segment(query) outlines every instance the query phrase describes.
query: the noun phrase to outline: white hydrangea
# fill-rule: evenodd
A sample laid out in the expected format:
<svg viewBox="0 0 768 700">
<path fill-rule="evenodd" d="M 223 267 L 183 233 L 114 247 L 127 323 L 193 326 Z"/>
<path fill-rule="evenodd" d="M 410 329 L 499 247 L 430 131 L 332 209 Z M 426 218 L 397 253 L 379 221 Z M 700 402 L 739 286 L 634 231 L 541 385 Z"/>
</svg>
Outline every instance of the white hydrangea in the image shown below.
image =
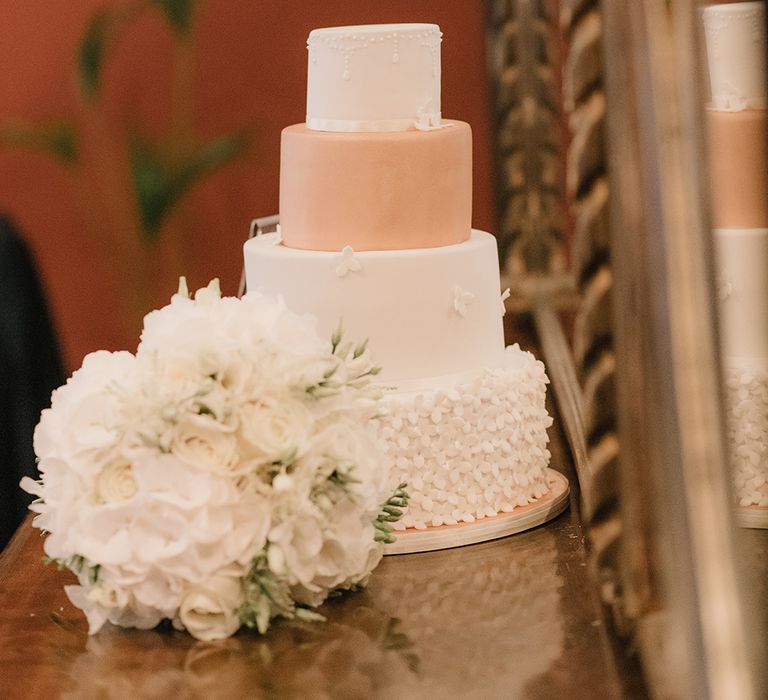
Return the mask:
<svg viewBox="0 0 768 700">
<path fill-rule="evenodd" d="M 106 622 L 148 629 L 166 618 L 203 640 L 229 636 L 244 623 L 264 631 L 273 615 L 310 616 L 301 606 L 320 604 L 332 590 L 362 584 L 382 556 L 381 533 L 373 527 L 386 496 L 387 473 L 374 436 L 375 397 L 367 382 L 374 372 L 364 348 L 354 350 L 318 338 L 312 318 L 291 314 L 280 301 L 252 293 L 241 299 L 221 297 L 216 281 L 191 297 L 180 291 L 168 306 L 147 315 L 137 353 L 92 352 L 64 386 L 55 391 L 34 432 L 41 480 L 24 479 L 21 487 L 37 496 L 34 525 L 46 531 L 46 555 L 76 572 L 79 585 L 65 587 L 71 601 L 85 612 L 93 634 Z"/>
</svg>

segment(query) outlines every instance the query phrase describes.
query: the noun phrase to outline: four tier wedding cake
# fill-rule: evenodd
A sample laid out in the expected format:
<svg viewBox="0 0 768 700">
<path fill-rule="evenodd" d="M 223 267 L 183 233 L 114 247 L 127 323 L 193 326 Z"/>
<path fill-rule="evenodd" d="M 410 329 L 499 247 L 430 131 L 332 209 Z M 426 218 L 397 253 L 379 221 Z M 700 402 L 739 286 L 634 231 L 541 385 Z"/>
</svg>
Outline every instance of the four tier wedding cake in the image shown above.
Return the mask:
<svg viewBox="0 0 768 700">
<path fill-rule="evenodd" d="M 368 339 L 384 394 L 379 431 L 392 466 L 392 483 L 407 482 L 412 501 L 399 527 L 421 529 L 457 526 L 511 512 L 548 494 L 550 478 L 547 430 L 552 421 L 545 408 L 546 375 L 542 363 L 516 345 L 505 348 L 497 244 L 492 234 L 471 229 L 472 153 L 470 125 L 441 118 L 441 31 L 429 23 L 326 28 L 312 31 L 308 40 L 307 122 L 284 128 L 281 147 L 279 232 L 257 236 L 244 245 L 247 288 L 283 298 L 291 310 L 316 316 L 320 331 L 330 336 L 341 322 L 349 339 Z"/>
<path fill-rule="evenodd" d="M 721 340 L 727 400 L 726 414 L 736 497 L 742 508 L 768 508 L 768 114 L 766 97 L 765 10 L 763 1 L 708 6 L 703 13 L 711 91 L 711 102 L 707 111 L 711 173 L 711 199 L 719 281 Z M 738 514 L 742 524 L 754 524 L 759 514 L 755 510 Z"/>
</svg>

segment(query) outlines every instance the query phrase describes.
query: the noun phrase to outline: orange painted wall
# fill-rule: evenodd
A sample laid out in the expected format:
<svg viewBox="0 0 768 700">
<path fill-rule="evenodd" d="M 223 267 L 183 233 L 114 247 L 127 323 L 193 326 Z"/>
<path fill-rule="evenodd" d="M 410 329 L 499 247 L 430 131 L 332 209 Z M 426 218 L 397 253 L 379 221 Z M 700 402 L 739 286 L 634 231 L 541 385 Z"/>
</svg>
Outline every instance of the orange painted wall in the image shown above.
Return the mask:
<svg viewBox="0 0 768 700">
<path fill-rule="evenodd" d="M 43 154 L 0 146 L 0 211 L 16 219 L 36 255 L 62 341 L 67 366 L 73 370 L 87 352 L 99 348 L 135 348 L 139 327 L 132 305 L 145 311 L 168 300 L 181 273 L 196 287 L 219 275 L 226 293 L 235 293 L 241 267 L 241 247 L 251 218 L 277 212 L 279 139 L 281 127 L 303 120 L 306 67 L 305 39 L 310 29 L 321 26 L 378 22 L 423 21 L 440 23 L 443 33 L 443 115 L 468 121 L 474 129 L 474 225 L 493 230 L 496 222 L 492 198 L 489 99 L 485 75 L 484 2 L 427 0 L 326 0 L 315 2 L 300 0 L 200 0 L 192 44 L 186 108 L 170 95 L 175 51 L 169 28 L 155 9 L 141 17 L 108 57 L 103 97 L 97 109 L 79 100 L 73 69 L 76 49 L 89 18 L 99 7 L 127 5 L 113 0 L 70 0 L 65 4 L 43 0 L 0 0 L 0 125 L 16 118 L 35 123 L 66 117 L 75 124 L 82 145 L 81 164 L 69 168 Z M 124 193 L 129 183 L 125 151 L 126 133 L 136 125 L 158 138 L 166 137 L 173 121 L 187 124 L 189 134 L 199 140 L 209 140 L 222 133 L 246 129 L 253 137 L 245 156 L 195 186 L 163 226 L 160 245 L 136 256 L 136 231 L 126 224 L 137 217 Z"/>
</svg>

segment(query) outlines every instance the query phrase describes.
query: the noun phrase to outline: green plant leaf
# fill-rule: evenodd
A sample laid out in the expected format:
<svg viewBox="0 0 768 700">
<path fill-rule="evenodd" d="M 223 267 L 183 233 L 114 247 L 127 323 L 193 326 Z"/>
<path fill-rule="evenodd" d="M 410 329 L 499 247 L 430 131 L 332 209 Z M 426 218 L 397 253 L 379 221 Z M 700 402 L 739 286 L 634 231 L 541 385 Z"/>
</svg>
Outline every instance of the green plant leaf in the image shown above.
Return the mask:
<svg viewBox="0 0 768 700">
<path fill-rule="evenodd" d="M 192 24 L 192 18 L 196 4 L 196 0 L 153 0 L 153 4 L 157 6 L 165 15 L 170 25 L 176 33 L 183 36 L 188 35 Z"/>
<path fill-rule="evenodd" d="M 77 66 L 80 89 L 87 100 L 93 101 L 97 98 L 100 91 L 101 75 L 104 63 L 104 58 L 107 42 L 108 31 L 111 18 L 108 10 L 104 9 L 97 12 L 92 16 L 78 49 Z"/>
<path fill-rule="evenodd" d="M 162 224 L 170 211 L 194 184 L 240 155 L 246 146 L 246 139 L 241 135 L 224 135 L 184 156 L 167 157 L 146 138 L 136 137 L 130 142 L 130 155 L 131 173 L 136 194 L 143 234 L 148 242 L 157 240 Z"/>
<path fill-rule="evenodd" d="M 52 156 L 67 166 L 72 166 L 78 161 L 79 151 L 76 131 L 72 124 L 63 120 L 57 120 L 40 126 L 23 122 L 7 122 L 0 125 L 0 143 L 9 146 L 45 152 Z"/>
<path fill-rule="evenodd" d="M 244 151 L 247 142 L 244 134 L 232 134 L 219 137 L 198 149 L 181 168 L 178 174 L 179 184 L 186 189 L 200 179 L 216 170 L 237 157 Z"/>
<path fill-rule="evenodd" d="M 137 200 L 142 227 L 145 238 L 151 241 L 156 239 L 161 224 L 165 214 L 172 204 L 172 188 L 171 177 L 162 163 L 151 143 L 143 139 L 137 138 L 130 142 L 130 159 L 131 173 Z"/>
</svg>

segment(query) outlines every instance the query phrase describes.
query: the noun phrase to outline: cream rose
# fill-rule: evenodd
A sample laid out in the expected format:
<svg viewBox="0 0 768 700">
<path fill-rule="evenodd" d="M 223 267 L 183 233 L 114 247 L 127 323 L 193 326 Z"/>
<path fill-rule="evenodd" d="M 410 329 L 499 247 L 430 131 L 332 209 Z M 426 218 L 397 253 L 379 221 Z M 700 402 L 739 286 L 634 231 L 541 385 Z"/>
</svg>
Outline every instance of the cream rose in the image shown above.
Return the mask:
<svg viewBox="0 0 768 700">
<path fill-rule="evenodd" d="M 95 499 L 97 503 L 110 503 L 130 500 L 138 492 L 138 485 L 133 473 L 131 463 L 125 459 L 117 458 L 104 466 L 96 478 L 95 483 Z"/>
<path fill-rule="evenodd" d="M 226 475 L 238 473 L 239 459 L 237 442 L 233 434 L 226 430 L 203 424 L 204 423 L 190 418 L 181 421 L 174 427 L 171 442 L 171 452 L 186 463 L 196 467 L 201 470 Z"/>
<path fill-rule="evenodd" d="M 126 607 L 130 601 L 130 596 L 125 589 L 105 583 L 105 584 L 93 586 L 87 592 L 88 599 L 96 604 L 108 609 L 120 609 Z"/>
<path fill-rule="evenodd" d="M 314 435 L 306 452 L 297 463 L 295 471 L 297 475 L 312 474 L 316 483 L 325 481 L 335 469 L 349 470 L 354 481 L 349 487 L 357 494 L 359 504 L 366 510 L 377 509 L 379 504 L 387 497 L 386 469 L 382 468 L 382 461 L 376 449 L 373 434 L 364 426 L 345 419 L 337 419 Z M 366 488 L 358 488 L 359 483 L 364 483 Z"/>
<path fill-rule="evenodd" d="M 248 402 L 240 407 L 240 434 L 246 446 L 265 461 L 277 460 L 294 451 L 303 452 L 313 427 L 313 417 L 304 404 L 295 399 L 286 396 L 282 398 L 266 398 L 257 402 Z"/>
<path fill-rule="evenodd" d="M 322 523 L 309 514 L 299 514 L 275 526 L 269 534 L 270 549 L 275 546 L 280 549 L 280 554 L 273 563 L 279 562 L 281 571 L 287 570 L 291 584 L 300 583 L 311 588 L 313 579 L 317 573 L 318 563 L 318 558 L 323 546 Z"/>
<path fill-rule="evenodd" d="M 192 587 L 183 597 L 179 610 L 180 620 L 189 633 L 197 639 L 208 641 L 226 638 L 236 632 L 240 625 L 239 610 L 244 598 L 240 580 L 233 577 L 215 575 L 200 584 Z"/>
</svg>

